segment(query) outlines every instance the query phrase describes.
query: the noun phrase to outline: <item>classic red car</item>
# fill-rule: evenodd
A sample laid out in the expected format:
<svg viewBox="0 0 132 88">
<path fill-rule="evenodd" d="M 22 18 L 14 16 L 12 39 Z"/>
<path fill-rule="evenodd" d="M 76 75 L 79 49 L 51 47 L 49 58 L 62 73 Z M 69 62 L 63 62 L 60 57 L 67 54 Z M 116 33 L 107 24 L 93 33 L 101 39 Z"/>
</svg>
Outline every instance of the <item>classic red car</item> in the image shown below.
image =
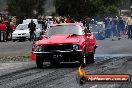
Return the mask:
<svg viewBox="0 0 132 88">
<path fill-rule="evenodd" d="M 34 50 L 33 54 L 37 55 L 36 56 L 36 64 L 38 68 L 42 68 L 43 66 L 43 62 L 49 62 L 53 65 L 56 65 L 60 63 L 61 62 L 74 62 L 79 61 L 80 63 L 80 65 L 84 66 L 88 63 L 94 63 L 94 56 L 97 45 L 96 47 L 96 40 L 95 38 L 90 31 L 90 30 L 83 26 L 82 23 L 65 23 L 63 24 L 55 24 L 51 25 L 51 26 L 47 31 L 44 38 L 41 40 L 37 41 L 34 45 Z"/>
</svg>

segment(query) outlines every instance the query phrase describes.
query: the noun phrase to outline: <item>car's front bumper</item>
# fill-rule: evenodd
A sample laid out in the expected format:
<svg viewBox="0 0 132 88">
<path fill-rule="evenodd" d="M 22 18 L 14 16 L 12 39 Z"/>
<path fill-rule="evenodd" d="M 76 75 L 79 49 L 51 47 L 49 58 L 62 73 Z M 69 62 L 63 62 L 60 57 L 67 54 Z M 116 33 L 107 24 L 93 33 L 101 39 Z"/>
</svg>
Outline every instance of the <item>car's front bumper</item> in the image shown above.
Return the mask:
<svg viewBox="0 0 132 88">
<path fill-rule="evenodd" d="M 37 58 L 39 58 L 43 59 L 47 62 L 50 62 L 56 60 L 54 61 L 63 62 L 70 62 L 79 61 L 81 58 L 83 54 L 83 51 L 82 50 L 72 51 L 74 50 L 69 51 L 65 51 L 55 50 L 57 51 L 47 52 L 34 52 L 35 55 L 36 53 Z"/>
<path fill-rule="evenodd" d="M 25 35 L 12 35 L 12 39 L 29 39 L 30 37 L 31 36 Z"/>
</svg>

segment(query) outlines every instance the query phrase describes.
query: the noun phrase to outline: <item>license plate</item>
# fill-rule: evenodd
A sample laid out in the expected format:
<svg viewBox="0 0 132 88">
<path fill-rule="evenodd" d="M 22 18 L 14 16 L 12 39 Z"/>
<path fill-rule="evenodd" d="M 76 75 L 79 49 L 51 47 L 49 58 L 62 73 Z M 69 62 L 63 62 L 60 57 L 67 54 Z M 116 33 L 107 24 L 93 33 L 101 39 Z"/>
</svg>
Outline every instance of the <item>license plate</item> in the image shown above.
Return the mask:
<svg viewBox="0 0 132 88">
<path fill-rule="evenodd" d="M 58 55 L 53 55 L 53 58 L 62 58 L 64 56 L 60 54 Z"/>
</svg>

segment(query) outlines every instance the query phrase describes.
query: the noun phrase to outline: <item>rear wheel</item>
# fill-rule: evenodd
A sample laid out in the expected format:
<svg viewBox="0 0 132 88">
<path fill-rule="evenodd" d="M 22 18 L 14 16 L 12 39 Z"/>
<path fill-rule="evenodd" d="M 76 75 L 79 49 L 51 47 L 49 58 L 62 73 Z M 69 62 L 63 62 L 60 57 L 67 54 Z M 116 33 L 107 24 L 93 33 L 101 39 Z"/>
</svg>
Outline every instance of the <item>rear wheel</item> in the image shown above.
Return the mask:
<svg viewBox="0 0 132 88">
<path fill-rule="evenodd" d="M 43 63 L 44 61 L 41 57 L 37 56 L 36 58 L 36 62 L 37 68 L 43 68 Z"/>
</svg>

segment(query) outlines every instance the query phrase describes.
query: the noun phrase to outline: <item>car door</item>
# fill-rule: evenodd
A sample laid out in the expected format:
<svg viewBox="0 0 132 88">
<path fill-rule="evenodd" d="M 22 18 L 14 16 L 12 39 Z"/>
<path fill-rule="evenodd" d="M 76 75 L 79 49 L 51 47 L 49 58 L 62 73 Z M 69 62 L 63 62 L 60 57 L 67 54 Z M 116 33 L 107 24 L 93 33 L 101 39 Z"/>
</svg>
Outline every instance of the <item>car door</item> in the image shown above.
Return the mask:
<svg viewBox="0 0 132 88">
<path fill-rule="evenodd" d="M 92 33 L 90 38 L 91 42 L 91 50 L 89 51 L 94 52 L 95 51 L 96 41 L 96 39 Z"/>
<path fill-rule="evenodd" d="M 83 29 L 85 40 L 85 45 L 86 51 L 87 53 L 95 51 L 94 50 L 95 39 L 92 33 L 89 28 L 85 27 L 83 28 L 84 30 Z"/>
</svg>

